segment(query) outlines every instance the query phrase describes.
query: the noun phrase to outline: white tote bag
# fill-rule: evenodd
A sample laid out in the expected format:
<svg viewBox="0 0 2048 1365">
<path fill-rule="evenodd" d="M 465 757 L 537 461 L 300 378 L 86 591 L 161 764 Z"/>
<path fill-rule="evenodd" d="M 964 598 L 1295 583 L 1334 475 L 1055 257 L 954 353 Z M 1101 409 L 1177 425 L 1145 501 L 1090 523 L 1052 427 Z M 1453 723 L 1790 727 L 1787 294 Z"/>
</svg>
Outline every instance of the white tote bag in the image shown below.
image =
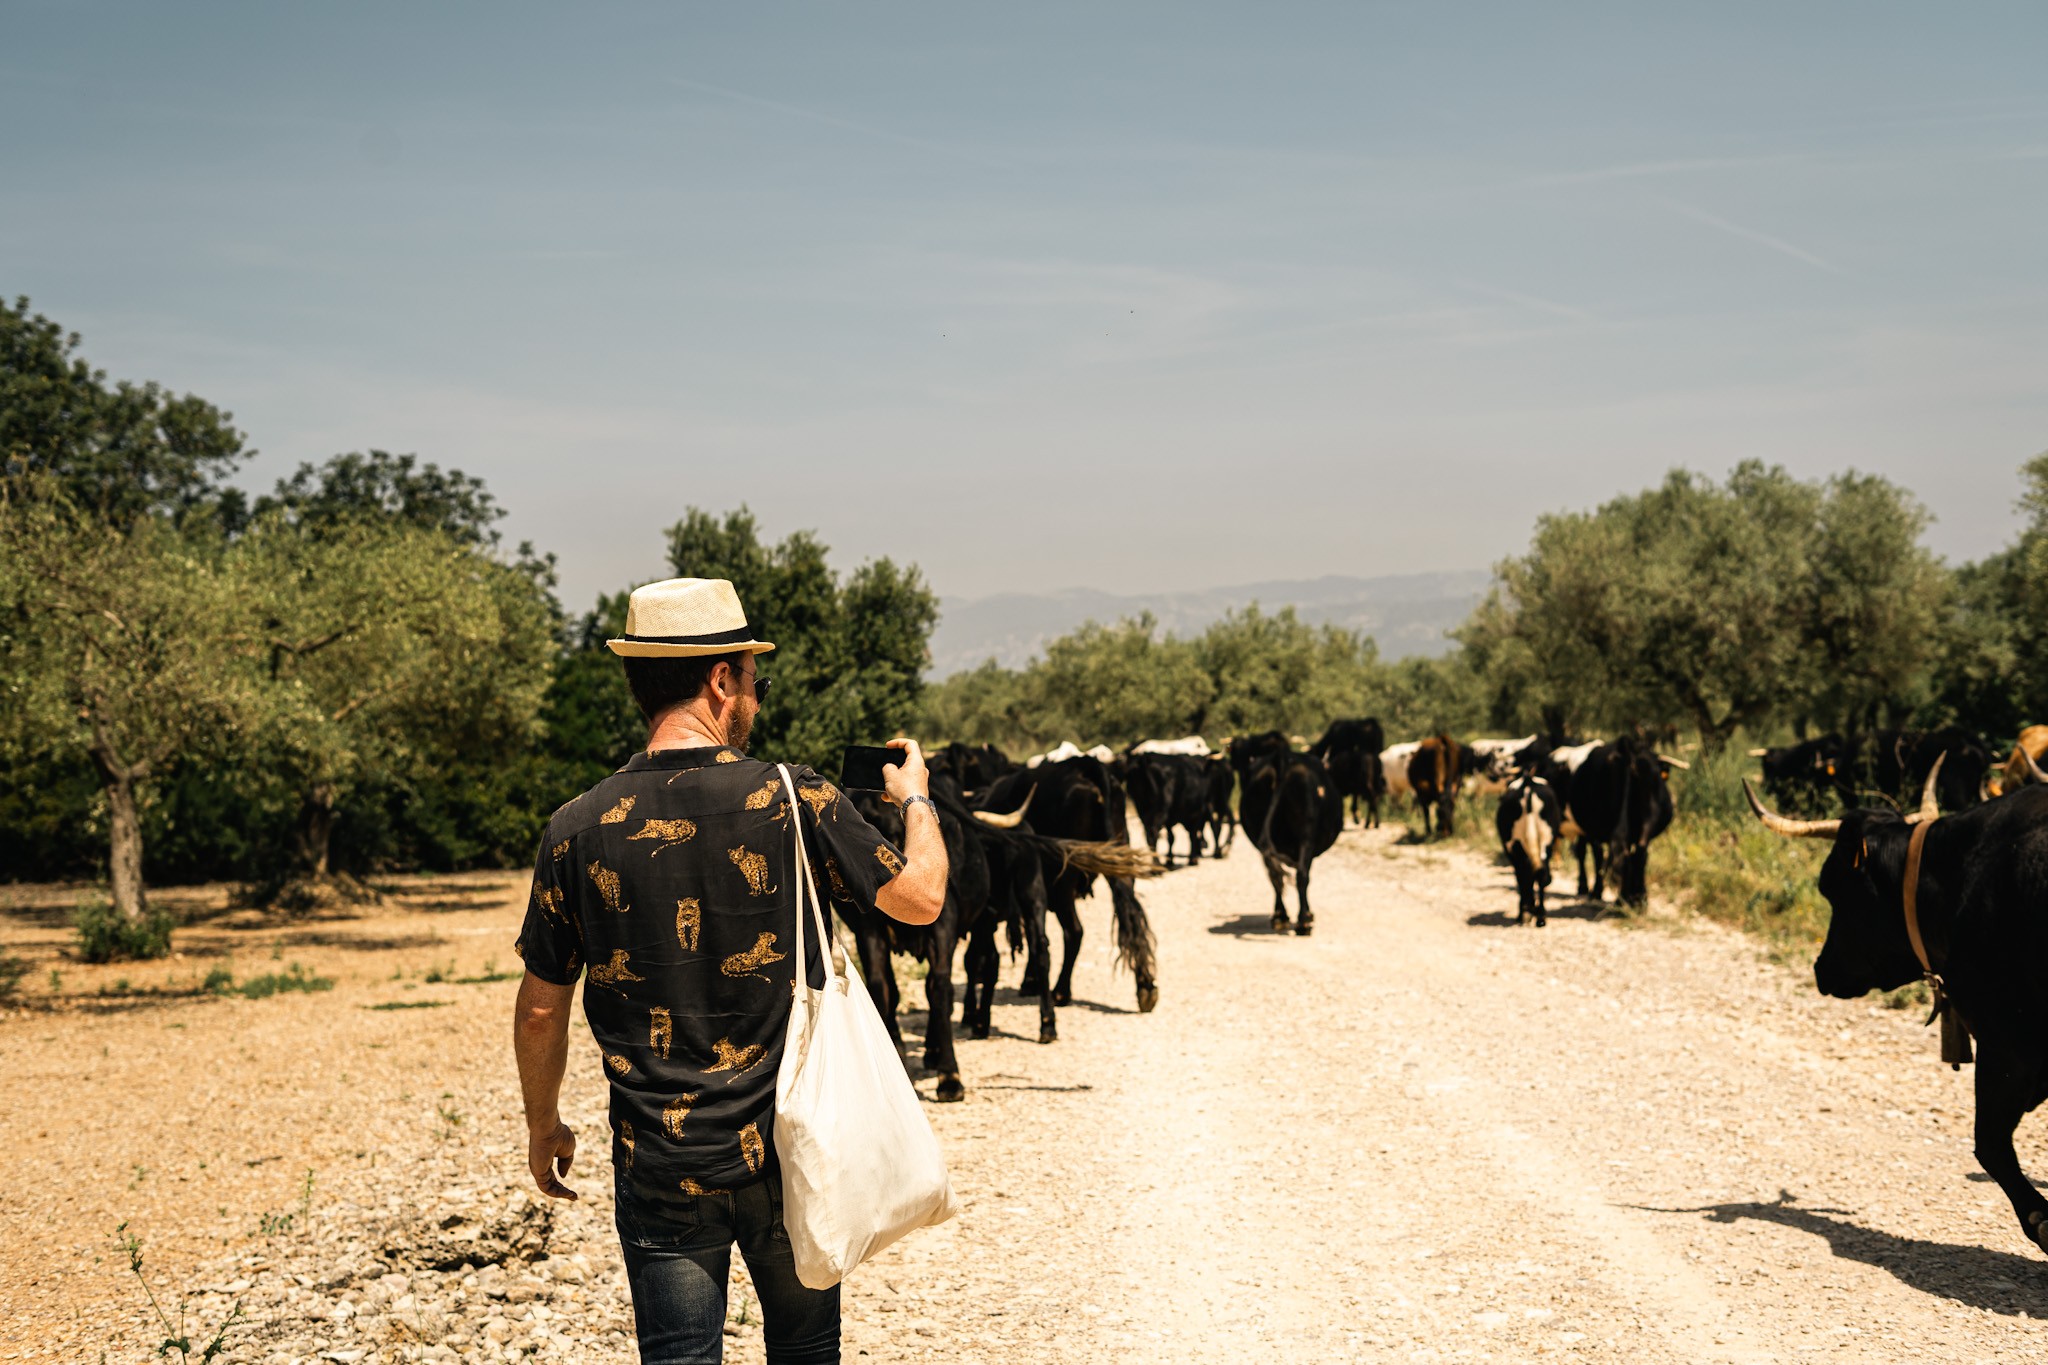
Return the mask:
<svg viewBox="0 0 2048 1365">
<path fill-rule="evenodd" d="M 812 1289 L 829 1288 L 860 1264 L 914 1229 L 944 1221 L 958 1212 L 942 1153 L 879 1012 L 859 975 L 849 970 L 845 954 L 827 931 L 803 839 L 795 783 L 786 765 L 779 765 L 796 837 L 797 919 L 792 1011 L 776 1084 L 775 1145 L 782 1172 L 785 1220 L 800 1281 Z M 823 990 L 810 988 L 804 948 L 807 918 L 817 933 L 829 973 Z"/>
</svg>

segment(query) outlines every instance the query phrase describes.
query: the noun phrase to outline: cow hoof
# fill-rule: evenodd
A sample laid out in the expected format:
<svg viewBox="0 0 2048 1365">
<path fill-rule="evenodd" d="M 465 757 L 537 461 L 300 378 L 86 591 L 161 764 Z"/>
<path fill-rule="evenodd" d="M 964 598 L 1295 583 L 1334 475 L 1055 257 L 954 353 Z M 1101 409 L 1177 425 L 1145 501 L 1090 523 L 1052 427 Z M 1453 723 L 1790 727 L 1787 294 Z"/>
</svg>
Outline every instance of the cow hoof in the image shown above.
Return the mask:
<svg viewBox="0 0 2048 1365">
<path fill-rule="evenodd" d="M 1150 985 L 1139 986 L 1137 993 L 1138 1008 L 1141 1013 L 1150 1013 L 1155 1009 L 1158 1002 L 1159 994 L 1157 987 Z"/>
<path fill-rule="evenodd" d="M 958 1075 L 947 1075 L 942 1077 L 934 1093 L 936 1102 L 951 1103 L 963 1101 L 966 1093 L 964 1085 Z"/>
<path fill-rule="evenodd" d="M 1311 921 L 1304 920 L 1299 922 L 1296 928 L 1296 932 L 1298 936 L 1305 937 L 1311 935 L 1312 925 Z"/>
<path fill-rule="evenodd" d="M 1073 1002 L 1073 996 L 1071 990 L 1062 990 L 1054 992 L 1053 999 L 1055 1005 L 1061 1007 L 1071 1006 Z"/>
<path fill-rule="evenodd" d="M 970 1038 L 977 1040 L 986 1040 L 990 1037 L 991 1029 L 989 1025 L 977 1024 L 970 1029 Z"/>
<path fill-rule="evenodd" d="M 1540 929 L 1547 926 L 1547 918 L 1542 915 L 1538 915 L 1535 920 L 1535 926 Z"/>
<path fill-rule="evenodd" d="M 1057 1041 L 1056 1028 L 1046 1027 L 1041 1029 L 1038 1041 L 1041 1045 L 1051 1044 Z"/>
<path fill-rule="evenodd" d="M 1276 933 L 1286 933 L 1290 927 L 1290 921 L 1283 915 L 1275 915 L 1271 922 L 1271 930 Z"/>
</svg>

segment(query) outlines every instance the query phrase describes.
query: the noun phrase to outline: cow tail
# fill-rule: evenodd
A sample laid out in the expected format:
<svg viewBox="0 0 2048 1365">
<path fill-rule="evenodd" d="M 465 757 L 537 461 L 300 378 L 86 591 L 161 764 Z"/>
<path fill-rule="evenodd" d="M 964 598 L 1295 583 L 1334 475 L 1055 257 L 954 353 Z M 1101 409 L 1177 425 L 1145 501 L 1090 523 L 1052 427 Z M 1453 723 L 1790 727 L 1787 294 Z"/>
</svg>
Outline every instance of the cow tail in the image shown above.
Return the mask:
<svg viewBox="0 0 2048 1365">
<path fill-rule="evenodd" d="M 1113 908 L 1112 927 L 1118 964 L 1129 970 L 1140 985 L 1149 985 L 1156 980 L 1156 940 L 1147 915 L 1129 879 L 1109 879 Z"/>
</svg>

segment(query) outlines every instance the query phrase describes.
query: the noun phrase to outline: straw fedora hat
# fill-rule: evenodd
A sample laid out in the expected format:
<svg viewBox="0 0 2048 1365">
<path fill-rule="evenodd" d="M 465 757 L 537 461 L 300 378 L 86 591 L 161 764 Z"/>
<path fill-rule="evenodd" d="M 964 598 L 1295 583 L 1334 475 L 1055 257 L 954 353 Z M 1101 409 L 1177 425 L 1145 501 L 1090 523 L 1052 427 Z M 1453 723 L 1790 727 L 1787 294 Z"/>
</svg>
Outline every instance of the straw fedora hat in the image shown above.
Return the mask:
<svg viewBox="0 0 2048 1365">
<path fill-rule="evenodd" d="M 776 645 L 756 640 L 733 584 L 723 579 L 676 578 L 645 585 L 633 591 L 629 599 L 625 635 L 606 642 L 615 654 L 632 657 L 688 657 L 743 652 L 758 654 L 772 651 Z"/>
</svg>

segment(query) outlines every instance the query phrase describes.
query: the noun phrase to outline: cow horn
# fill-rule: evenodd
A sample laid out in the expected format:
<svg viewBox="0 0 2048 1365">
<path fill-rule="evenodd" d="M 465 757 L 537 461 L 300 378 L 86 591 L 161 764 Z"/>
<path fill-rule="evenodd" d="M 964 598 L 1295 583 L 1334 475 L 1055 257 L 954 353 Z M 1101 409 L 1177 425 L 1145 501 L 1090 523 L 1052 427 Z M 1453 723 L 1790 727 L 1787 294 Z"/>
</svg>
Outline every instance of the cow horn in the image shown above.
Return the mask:
<svg viewBox="0 0 2048 1365">
<path fill-rule="evenodd" d="M 974 810 L 972 813 L 977 820 L 990 827 L 1007 830 L 1014 829 L 1021 823 L 1037 790 L 1035 783 L 1027 793 L 1026 800 L 1016 811 L 1006 814 L 998 814 L 983 810 Z"/>
<path fill-rule="evenodd" d="M 1768 755 L 1769 750 L 1765 748 L 1752 748 L 1747 751 L 1748 756 L 1754 758 L 1760 758 Z"/>
<path fill-rule="evenodd" d="M 1668 767 L 1686 771 L 1690 771 L 1690 764 L 1685 761 L 1667 756 L 1660 753 L 1656 755 L 1660 763 Z"/>
<path fill-rule="evenodd" d="M 1841 820 L 1797 820 L 1781 816 L 1765 807 L 1756 795 L 1748 780 L 1743 779 L 1743 790 L 1753 811 L 1767 828 L 1783 836 L 1807 838 L 1834 837 L 1841 827 Z"/>
<path fill-rule="evenodd" d="M 1936 788 L 1939 776 L 1947 756 L 1945 752 L 1937 756 L 1924 784 L 1920 807 L 1913 815 L 1908 817 L 1908 823 L 1918 823 L 1938 818 L 1940 813 L 1936 795 Z"/>
<path fill-rule="evenodd" d="M 2021 745 L 2020 751 L 2026 761 L 2031 780 L 2038 784 L 2048 784 L 2048 771 L 2044 771 L 2031 754 Z"/>
</svg>

